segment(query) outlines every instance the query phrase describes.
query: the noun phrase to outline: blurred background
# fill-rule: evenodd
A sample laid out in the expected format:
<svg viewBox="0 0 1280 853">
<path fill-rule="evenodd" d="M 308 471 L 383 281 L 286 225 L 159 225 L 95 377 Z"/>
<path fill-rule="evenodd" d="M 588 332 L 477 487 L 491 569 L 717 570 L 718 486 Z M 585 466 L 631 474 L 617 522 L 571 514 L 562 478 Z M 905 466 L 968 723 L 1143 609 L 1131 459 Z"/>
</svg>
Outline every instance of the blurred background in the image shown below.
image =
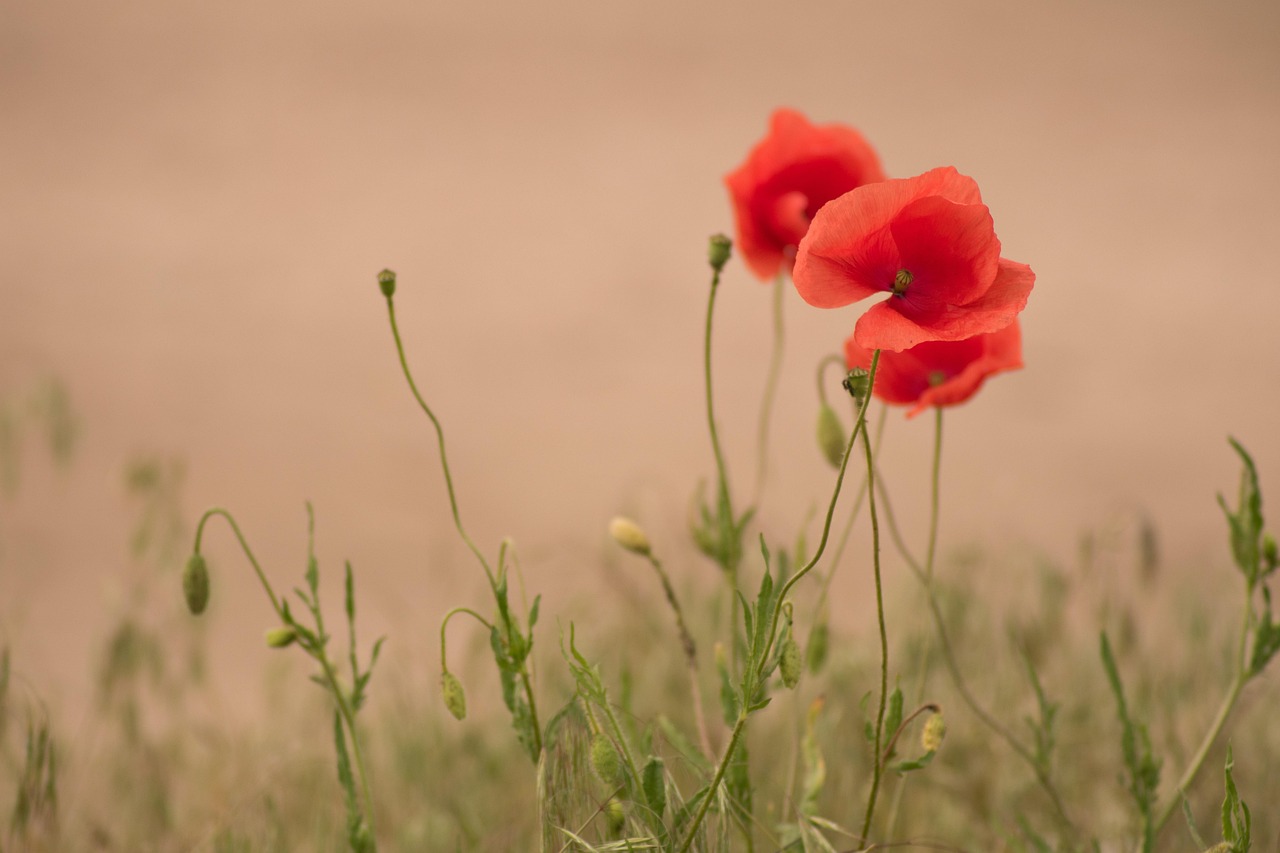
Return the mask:
<svg viewBox="0 0 1280 853">
<path fill-rule="evenodd" d="M 978 180 L 1009 258 L 1031 264 L 1039 279 L 1023 319 L 1026 370 L 999 377 L 947 419 L 941 548 L 1021 549 L 1071 567 L 1086 533 L 1150 520 L 1170 574 L 1197 575 L 1229 564 L 1216 492 L 1233 493 L 1238 470 L 1228 433 L 1253 450 L 1268 493 L 1280 490 L 1280 285 L 1273 263 L 1280 230 L 1280 6 L 1271 2 L 954 2 L 648 3 L 184 2 L 9 0 L 0 14 L 0 395 L 16 411 L 52 377 L 62 381 L 78 442 L 64 465 L 39 448 L 34 428 L 12 443 L 17 484 L 0 499 L 0 634 L 55 707 L 81 700 L 108 621 L 125 605 L 137 558 L 130 537 L 145 509 L 127 483 L 140 458 L 182 467 L 170 500 L 184 529 L 170 562 L 173 606 L 193 524 L 208 506 L 229 507 L 280 588 L 298 583 L 305 564 L 307 499 L 317 508 L 317 551 L 336 605 L 342 560 L 356 566 L 366 637 L 391 632 L 388 654 L 431 683 L 439 615 L 451 604 L 482 604 L 478 571 L 452 532 L 433 436 L 401 377 L 375 275 L 384 266 L 399 272 L 398 314 L 417 380 L 445 424 L 464 522 L 490 554 L 504 535 L 515 539 L 525 579 L 554 620 L 585 619 L 636 566 L 613 553 L 604 529 L 622 511 L 645 524 L 682 584 L 712 582 L 713 567 L 686 546 L 689 496 L 714 471 L 701 405 L 706 236 L 733 228 L 722 177 L 745 157 L 779 104 L 861 129 L 895 177 L 950 163 Z M 786 542 L 829 494 L 832 476 L 813 444 L 815 364 L 848 336 L 859 309 L 821 313 L 786 293 L 787 346 L 760 525 L 771 540 Z M 769 353 L 770 290 L 732 262 L 716 310 L 717 411 L 740 503 L 753 487 L 756 416 Z M 255 684 L 271 614 L 225 527 L 215 523 L 205 539 L 215 578 L 210 631 L 220 689 L 233 698 Z M 882 463 L 908 536 L 923 537 L 931 422 L 892 413 Z M 836 584 L 839 616 L 851 631 L 871 595 L 864 535 Z"/>
</svg>

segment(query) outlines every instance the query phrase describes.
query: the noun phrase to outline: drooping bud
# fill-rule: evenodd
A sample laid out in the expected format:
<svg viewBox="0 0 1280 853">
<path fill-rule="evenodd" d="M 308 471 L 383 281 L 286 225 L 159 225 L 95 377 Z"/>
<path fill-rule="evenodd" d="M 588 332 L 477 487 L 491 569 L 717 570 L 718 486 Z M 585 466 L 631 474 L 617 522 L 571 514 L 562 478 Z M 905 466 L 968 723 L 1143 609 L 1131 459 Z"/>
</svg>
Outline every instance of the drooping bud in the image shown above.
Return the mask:
<svg viewBox="0 0 1280 853">
<path fill-rule="evenodd" d="M 210 581 L 206 562 L 200 554 L 196 553 L 189 558 L 183 572 L 183 590 L 186 603 L 189 610 L 193 615 L 200 615 L 206 608 L 208 603 L 210 591 Z"/>
<path fill-rule="evenodd" d="M 925 724 L 921 736 L 921 745 L 926 752 L 936 752 L 940 747 L 945 737 L 946 727 L 941 711 L 931 714 Z"/>
<path fill-rule="evenodd" d="M 605 809 L 605 813 L 610 835 L 620 835 L 625 825 L 625 812 L 622 803 L 616 798 L 611 798 L 607 804 Z"/>
<path fill-rule="evenodd" d="M 378 274 L 377 278 L 380 290 L 385 297 L 389 298 L 394 295 L 396 288 L 396 276 L 395 272 L 389 269 L 384 269 Z"/>
<path fill-rule="evenodd" d="M 292 626 L 280 626 L 275 628 L 270 629 L 265 632 L 265 641 L 269 648 L 284 648 L 292 644 L 297 639 L 297 632 Z"/>
<path fill-rule="evenodd" d="M 792 633 L 788 631 L 782 647 L 779 663 L 779 669 L 783 683 L 789 689 L 794 689 L 798 683 L 803 667 L 801 654 L 799 646 Z"/>
<path fill-rule="evenodd" d="M 450 672 L 446 670 L 442 672 L 441 680 L 444 702 L 450 713 L 459 721 L 463 720 L 466 715 L 466 702 L 464 689 L 460 681 Z"/>
<path fill-rule="evenodd" d="M 728 237 L 722 234 L 716 234 L 709 239 L 708 257 L 710 265 L 717 274 L 721 272 L 731 256 L 732 242 Z"/>
<path fill-rule="evenodd" d="M 845 449 L 845 433 L 838 416 L 832 407 L 824 402 L 821 406 L 819 412 L 816 432 L 818 444 L 826 460 L 834 467 L 839 468 L 843 460 Z"/>
<path fill-rule="evenodd" d="M 615 541 L 625 549 L 641 556 L 649 556 L 651 552 L 651 546 L 646 534 L 636 523 L 625 517 L 619 516 L 611 520 L 609 527 L 610 534 Z"/>
<path fill-rule="evenodd" d="M 809 636 L 808 645 L 806 650 L 807 664 L 810 673 L 818 673 L 826 661 L 829 641 L 829 626 L 825 616 L 813 628 Z"/>
<path fill-rule="evenodd" d="M 598 732 L 592 740 L 590 758 L 592 767 L 599 779 L 608 786 L 615 786 L 621 783 L 622 779 L 621 764 L 619 756 L 613 744 L 605 734 Z"/>
</svg>

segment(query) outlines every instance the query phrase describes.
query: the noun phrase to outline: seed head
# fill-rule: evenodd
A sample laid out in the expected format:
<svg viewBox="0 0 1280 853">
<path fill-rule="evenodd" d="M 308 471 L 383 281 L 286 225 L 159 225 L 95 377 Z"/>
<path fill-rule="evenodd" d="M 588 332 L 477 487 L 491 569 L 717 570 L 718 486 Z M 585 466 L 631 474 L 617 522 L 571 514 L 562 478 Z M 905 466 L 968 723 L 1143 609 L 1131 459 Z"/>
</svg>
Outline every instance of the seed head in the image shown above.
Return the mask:
<svg viewBox="0 0 1280 853">
<path fill-rule="evenodd" d="M 610 521 L 609 531 L 614 540 L 625 549 L 641 556 L 649 556 L 651 552 L 650 543 L 645 533 L 635 522 L 619 515 Z"/>
<path fill-rule="evenodd" d="M 441 677 L 442 691 L 445 704 L 450 713 L 459 721 L 463 720 L 466 715 L 466 703 L 465 694 L 462 684 L 451 672 L 444 670 Z"/>
<path fill-rule="evenodd" d="M 730 258 L 732 249 L 732 240 L 723 234 L 716 234 L 709 239 L 708 258 L 711 266 L 717 274 L 721 272 Z"/>
<path fill-rule="evenodd" d="M 200 615 L 206 608 L 208 603 L 210 591 L 210 581 L 206 562 L 200 554 L 196 553 L 190 557 L 183 571 L 183 590 L 186 603 L 189 610 L 193 615 Z"/>
<path fill-rule="evenodd" d="M 608 786 L 616 786 L 622 782 L 622 771 L 620 758 L 613 744 L 605 734 L 597 733 L 592 741 L 590 758 L 593 769 L 600 780 Z"/>
<path fill-rule="evenodd" d="M 377 278 L 380 289 L 383 295 L 388 298 L 394 295 L 396 287 L 396 276 L 395 272 L 389 269 L 384 269 L 378 274 Z"/>
</svg>

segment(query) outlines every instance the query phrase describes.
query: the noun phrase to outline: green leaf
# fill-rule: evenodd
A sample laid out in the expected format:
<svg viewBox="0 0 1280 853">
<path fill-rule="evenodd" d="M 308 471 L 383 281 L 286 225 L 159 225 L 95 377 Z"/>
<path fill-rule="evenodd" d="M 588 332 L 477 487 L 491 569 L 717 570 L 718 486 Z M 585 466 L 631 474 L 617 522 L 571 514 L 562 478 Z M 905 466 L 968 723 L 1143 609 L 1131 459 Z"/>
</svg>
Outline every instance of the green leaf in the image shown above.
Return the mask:
<svg viewBox="0 0 1280 853">
<path fill-rule="evenodd" d="M 884 726 L 887 737 L 892 737 L 898 730 L 901 725 L 903 716 L 903 695 L 900 687 L 896 686 L 890 695 Z"/>
<path fill-rule="evenodd" d="M 1240 799 L 1232 774 L 1234 763 L 1231 749 L 1228 745 L 1225 766 L 1225 784 L 1226 794 L 1222 808 L 1222 817 L 1223 839 L 1232 845 L 1232 853 L 1248 853 L 1251 846 L 1251 815 L 1248 806 Z"/>
<path fill-rule="evenodd" d="M 348 560 L 345 564 L 344 592 L 345 590 L 345 610 L 349 624 L 354 625 L 356 611 L 355 608 L 355 598 L 353 574 L 351 565 Z"/>
<path fill-rule="evenodd" d="M 1190 809 L 1189 803 L 1184 793 L 1181 797 L 1181 805 L 1183 814 L 1188 830 L 1196 849 L 1202 851 L 1207 850 L 1211 847 L 1200 835 L 1195 825 L 1195 821 Z"/>
<path fill-rule="evenodd" d="M 531 638 L 533 629 L 538 620 L 540 607 L 541 595 L 536 595 L 530 610 L 528 618 L 528 627 Z"/>
<path fill-rule="evenodd" d="M 665 810 L 666 804 L 665 779 L 665 769 L 663 761 L 660 757 L 653 756 L 648 759 L 642 772 L 642 789 L 647 805 L 657 818 L 661 818 Z"/>
<path fill-rule="evenodd" d="M 1230 543 L 1234 561 L 1245 576 L 1251 590 L 1256 582 L 1259 574 L 1262 550 L 1261 540 L 1263 525 L 1260 494 L 1256 469 L 1253 460 L 1240 443 L 1233 438 L 1229 438 L 1230 444 L 1241 458 L 1243 466 L 1238 494 L 1238 505 L 1233 513 L 1220 494 L 1218 500 L 1226 516 L 1230 530 Z"/>
<path fill-rule="evenodd" d="M 925 768 L 931 763 L 937 752 L 932 750 L 916 759 L 899 762 L 890 766 L 890 769 L 894 770 L 900 773 L 905 773 Z"/>
</svg>

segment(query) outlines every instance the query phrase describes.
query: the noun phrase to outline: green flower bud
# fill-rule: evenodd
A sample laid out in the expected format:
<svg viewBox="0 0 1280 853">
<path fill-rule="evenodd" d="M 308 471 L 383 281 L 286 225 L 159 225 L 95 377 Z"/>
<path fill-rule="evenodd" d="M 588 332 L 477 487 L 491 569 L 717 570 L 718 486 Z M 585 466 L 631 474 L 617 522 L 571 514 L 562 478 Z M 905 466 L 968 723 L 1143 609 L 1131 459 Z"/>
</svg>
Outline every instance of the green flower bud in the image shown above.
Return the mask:
<svg viewBox="0 0 1280 853">
<path fill-rule="evenodd" d="M 446 669 L 442 674 L 441 678 L 444 702 L 450 713 L 459 721 L 463 720 L 466 715 L 466 702 L 464 689 L 460 681 Z"/>
<path fill-rule="evenodd" d="M 843 460 L 846 447 L 844 429 L 837 414 L 830 405 L 823 403 L 820 408 L 818 417 L 816 434 L 819 447 L 827 461 L 834 467 L 839 468 Z"/>
<path fill-rule="evenodd" d="M 616 786 L 622 782 L 622 771 L 620 758 L 613 744 L 605 734 L 598 732 L 592 740 L 590 758 L 592 767 L 599 779 L 608 786 Z"/>
<path fill-rule="evenodd" d="M 806 652 L 807 664 L 810 673 L 818 674 L 826 660 L 828 651 L 829 635 L 829 625 L 824 617 L 811 631 Z"/>
<path fill-rule="evenodd" d="M 208 603 L 210 591 L 210 581 L 206 562 L 200 554 L 196 553 L 190 557 L 183 571 L 183 590 L 186 603 L 189 610 L 193 615 L 200 615 L 206 608 Z"/>
<path fill-rule="evenodd" d="M 395 292 L 396 286 L 396 276 L 395 272 L 389 269 L 384 269 L 378 274 L 377 278 L 380 289 L 383 295 L 388 298 L 392 297 Z"/>
<path fill-rule="evenodd" d="M 732 242 L 728 237 L 722 234 L 716 234 L 709 239 L 708 258 L 711 266 L 716 273 L 721 272 L 731 256 Z"/>
<path fill-rule="evenodd" d="M 927 720 L 921 733 L 921 746 L 927 752 L 935 752 L 940 748 L 946 733 L 946 725 L 941 712 L 935 712 Z"/>
<path fill-rule="evenodd" d="M 789 631 L 783 644 L 780 656 L 779 668 L 783 684 L 789 689 L 794 689 L 798 682 L 803 668 L 801 652 L 798 643 Z"/>
<path fill-rule="evenodd" d="M 297 632 L 292 626 L 282 626 L 270 629 L 265 632 L 265 641 L 269 648 L 284 648 L 292 644 L 297 639 Z"/>
<path fill-rule="evenodd" d="M 634 522 L 627 518 L 619 516 L 612 519 L 609 525 L 609 532 L 613 539 L 625 549 L 642 556 L 648 556 L 651 552 L 651 546 L 644 531 Z"/>
<path fill-rule="evenodd" d="M 616 798 L 611 798 L 604 809 L 609 831 L 611 835 L 620 835 L 625 825 L 625 812 L 622 803 Z"/>
</svg>

